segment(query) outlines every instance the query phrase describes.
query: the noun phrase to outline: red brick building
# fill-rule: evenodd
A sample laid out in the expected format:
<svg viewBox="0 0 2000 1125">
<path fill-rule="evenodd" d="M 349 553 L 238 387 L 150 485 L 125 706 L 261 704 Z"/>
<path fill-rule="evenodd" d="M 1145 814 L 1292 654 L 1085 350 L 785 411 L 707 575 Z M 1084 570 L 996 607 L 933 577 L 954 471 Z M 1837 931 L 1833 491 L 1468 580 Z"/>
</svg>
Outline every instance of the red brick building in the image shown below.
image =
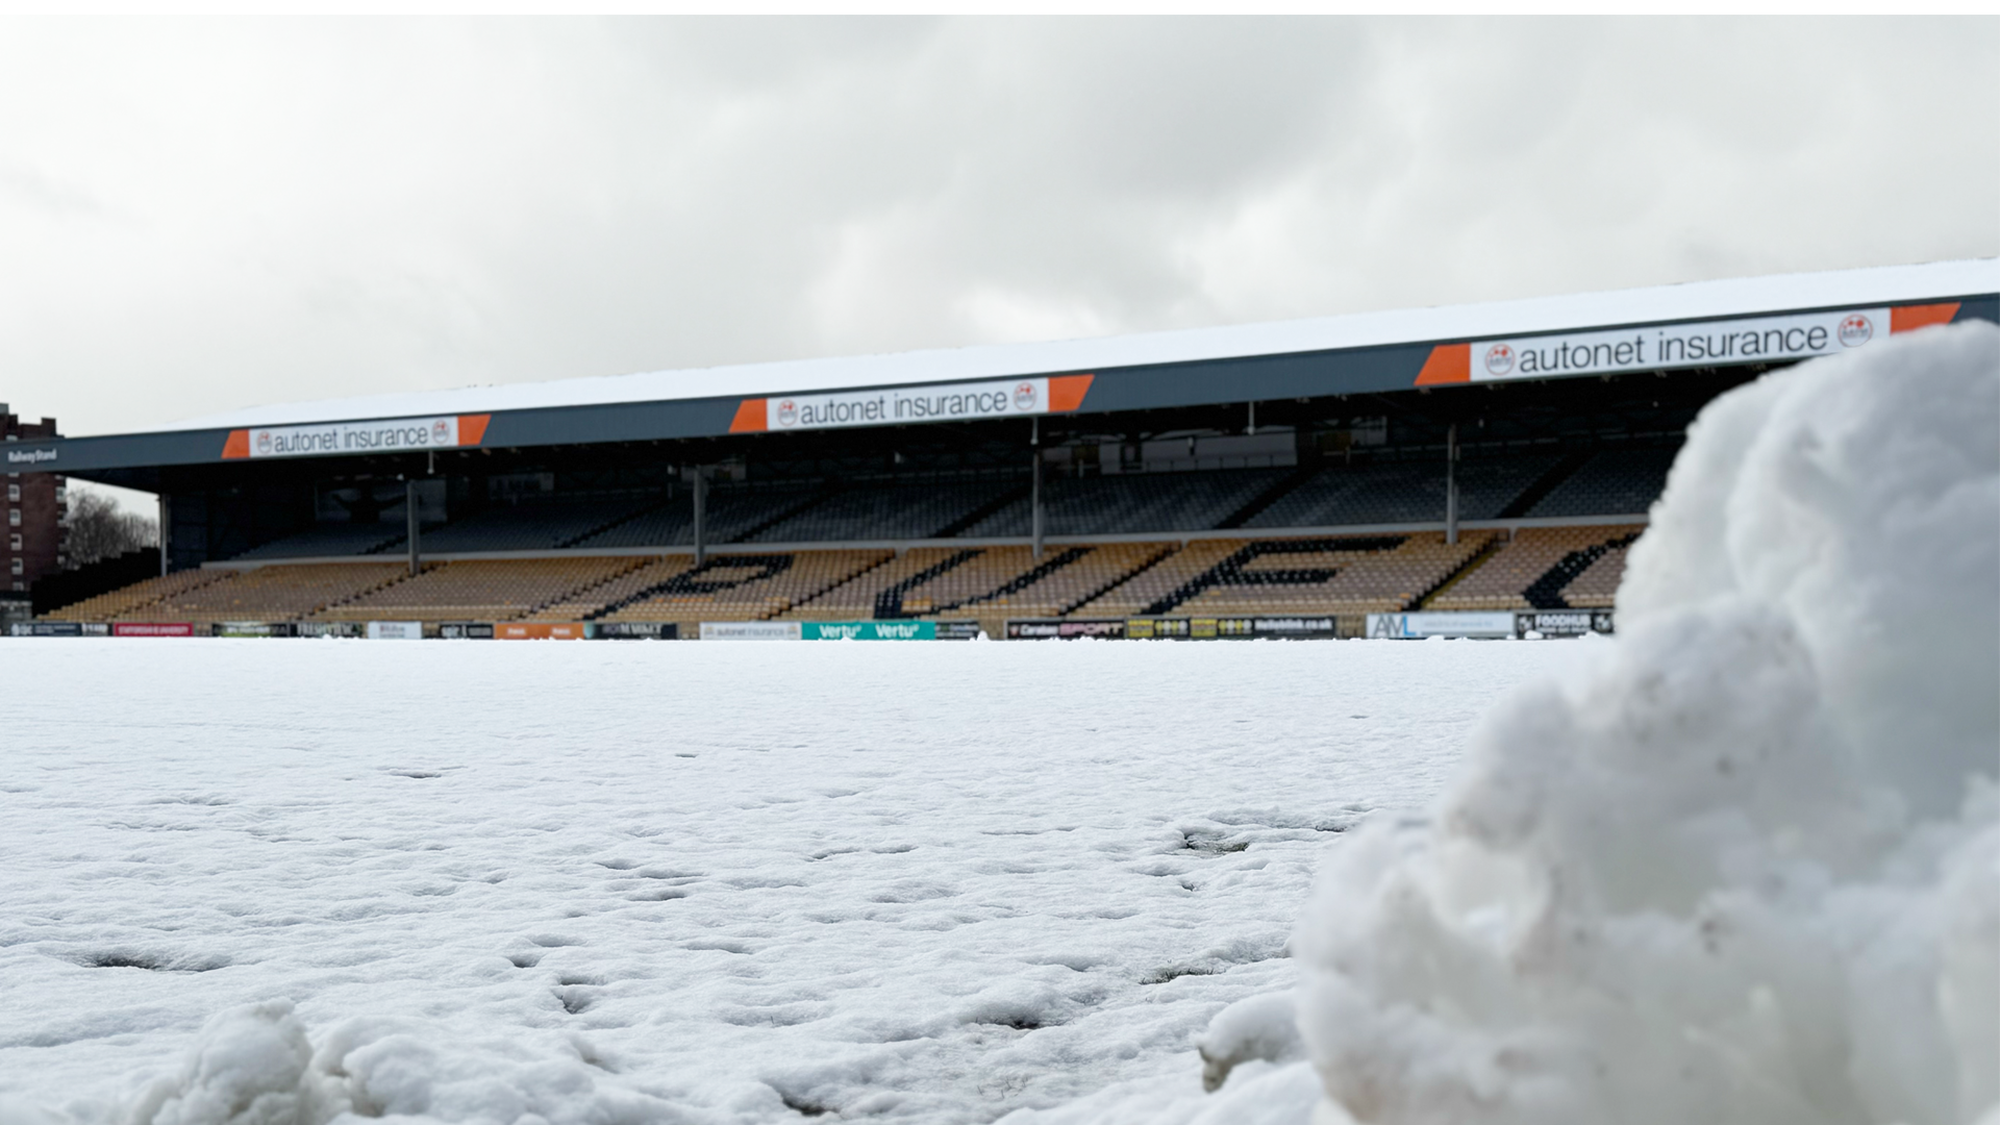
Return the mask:
<svg viewBox="0 0 2000 1125">
<path fill-rule="evenodd" d="M 66 500 L 65 477 L 53 473 L 8 471 L 5 475 L 4 524 L 0 529 L 0 590 L 25 593 L 37 578 L 60 570 L 66 562 L 64 547 Z M 55 419 L 44 417 L 37 423 L 29 423 L 12 413 L 8 406 L 0 402 L 0 436 L 8 443 L 58 436 Z"/>
</svg>

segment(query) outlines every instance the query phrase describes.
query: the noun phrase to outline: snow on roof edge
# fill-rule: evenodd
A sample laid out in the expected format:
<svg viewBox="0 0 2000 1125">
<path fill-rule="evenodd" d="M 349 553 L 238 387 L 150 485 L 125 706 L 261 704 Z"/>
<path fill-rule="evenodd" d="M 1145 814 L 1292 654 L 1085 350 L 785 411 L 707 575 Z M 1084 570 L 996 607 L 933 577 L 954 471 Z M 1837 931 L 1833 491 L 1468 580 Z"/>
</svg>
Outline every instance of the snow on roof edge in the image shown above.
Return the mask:
<svg viewBox="0 0 2000 1125">
<path fill-rule="evenodd" d="M 1058 341 L 978 345 L 957 348 L 759 363 L 385 394 L 260 406 L 189 419 L 160 427 L 170 431 L 477 413 L 572 406 L 822 391 L 871 386 L 906 385 L 1204 360 L 1534 333 L 2000 292 L 2000 259 L 1990 258 L 1693 282 L 1633 289 Z"/>
</svg>

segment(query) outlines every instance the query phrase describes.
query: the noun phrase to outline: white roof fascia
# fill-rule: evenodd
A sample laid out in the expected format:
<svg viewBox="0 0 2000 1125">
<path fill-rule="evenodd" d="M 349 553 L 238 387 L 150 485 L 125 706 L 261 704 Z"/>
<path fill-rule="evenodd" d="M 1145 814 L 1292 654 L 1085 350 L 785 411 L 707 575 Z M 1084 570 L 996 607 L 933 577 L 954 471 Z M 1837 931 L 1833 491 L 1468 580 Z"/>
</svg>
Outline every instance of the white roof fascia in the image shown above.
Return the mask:
<svg viewBox="0 0 2000 1125">
<path fill-rule="evenodd" d="M 1785 310 L 1877 305 L 2000 292 L 2000 258 L 1721 280 L 1627 290 L 1061 341 L 991 345 L 398 393 L 255 407 L 185 420 L 161 428 L 171 431 L 461 414 L 700 398 L 765 395 L 995 378 L 1437 341 L 1441 342 L 1639 324 L 1745 316 Z"/>
</svg>

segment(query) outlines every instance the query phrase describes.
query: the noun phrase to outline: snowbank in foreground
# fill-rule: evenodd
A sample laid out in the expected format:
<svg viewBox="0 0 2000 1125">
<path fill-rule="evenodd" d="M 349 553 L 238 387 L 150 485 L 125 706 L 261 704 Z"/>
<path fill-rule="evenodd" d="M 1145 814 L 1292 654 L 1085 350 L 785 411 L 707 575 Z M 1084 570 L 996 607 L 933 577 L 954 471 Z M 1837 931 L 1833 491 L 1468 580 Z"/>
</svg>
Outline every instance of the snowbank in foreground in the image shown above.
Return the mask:
<svg viewBox="0 0 2000 1125">
<path fill-rule="evenodd" d="M 1375 822 L 1334 849 L 1294 940 L 1305 966 L 1300 1025 L 1327 1095 L 1319 1119 L 1377 1122 L 1886 1122 L 2000 1121 L 2000 795 L 1993 783 L 2000 722 L 2000 328 L 1979 324 L 1924 331 L 1770 376 L 1712 403 L 1694 427 L 1620 592 L 1620 635 L 1587 670 L 1510 696 L 1476 730 L 1467 769 L 1424 825 Z"/>
</svg>

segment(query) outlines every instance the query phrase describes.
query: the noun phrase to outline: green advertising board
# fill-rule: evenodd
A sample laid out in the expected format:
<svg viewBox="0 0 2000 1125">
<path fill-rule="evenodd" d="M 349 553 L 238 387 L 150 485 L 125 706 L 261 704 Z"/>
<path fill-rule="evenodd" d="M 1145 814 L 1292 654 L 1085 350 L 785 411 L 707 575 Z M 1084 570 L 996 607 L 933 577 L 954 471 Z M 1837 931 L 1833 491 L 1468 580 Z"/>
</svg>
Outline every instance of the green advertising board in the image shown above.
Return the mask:
<svg viewBox="0 0 2000 1125">
<path fill-rule="evenodd" d="M 886 621 L 830 622 L 802 622 L 802 638 L 808 640 L 937 640 L 937 623 L 929 621 L 892 620 Z"/>
</svg>

